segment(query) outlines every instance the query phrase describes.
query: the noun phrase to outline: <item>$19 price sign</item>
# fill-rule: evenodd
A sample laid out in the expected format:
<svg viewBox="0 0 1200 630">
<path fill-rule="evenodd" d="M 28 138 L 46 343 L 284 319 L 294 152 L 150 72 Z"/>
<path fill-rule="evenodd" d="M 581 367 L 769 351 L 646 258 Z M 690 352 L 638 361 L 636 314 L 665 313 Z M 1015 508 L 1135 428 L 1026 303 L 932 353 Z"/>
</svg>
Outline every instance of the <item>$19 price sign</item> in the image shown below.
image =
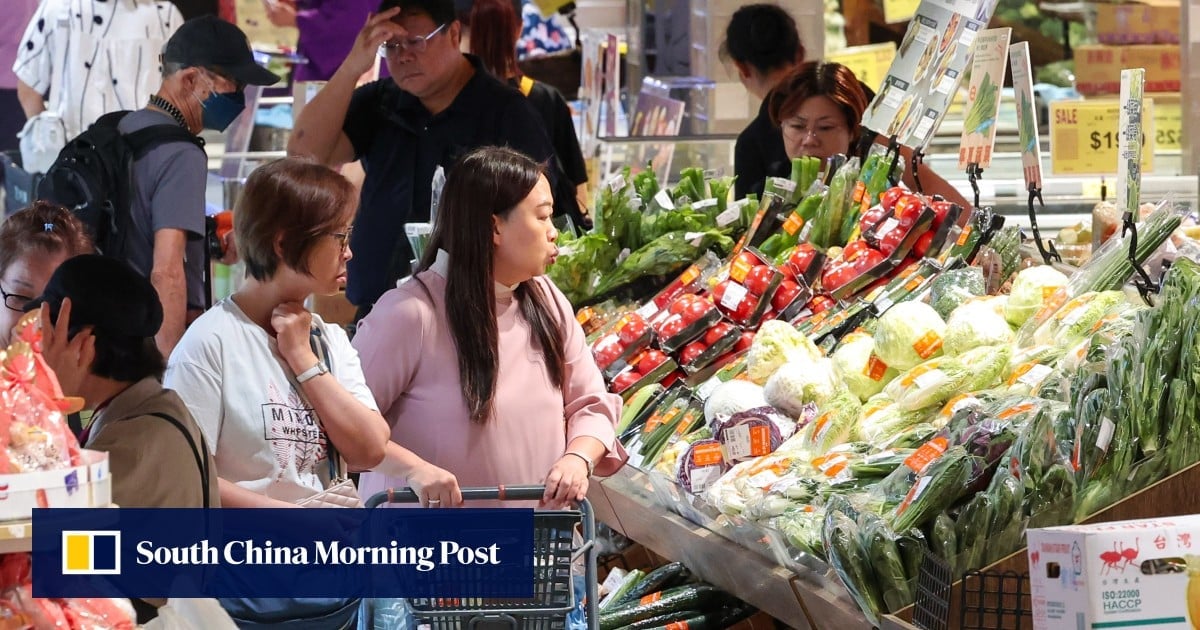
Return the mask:
<svg viewBox="0 0 1200 630">
<path fill-rule="evenodd" d="M 1115 174 L 1117 170 L 1120 108 L 1117 100 L 1107 101 L 1086 101 L 1056 102 L 1050 104 L 1051 170 L 1057 175 L 1096 175 Z M 1143 100 L 1144 121 L 1143 142 L 1148 138 L 1155 139 L 1153 102 Z M 1153 165 L 1154 145 L 1142 152 L 1142 172 L 1151 172 Z"/>
</svg>

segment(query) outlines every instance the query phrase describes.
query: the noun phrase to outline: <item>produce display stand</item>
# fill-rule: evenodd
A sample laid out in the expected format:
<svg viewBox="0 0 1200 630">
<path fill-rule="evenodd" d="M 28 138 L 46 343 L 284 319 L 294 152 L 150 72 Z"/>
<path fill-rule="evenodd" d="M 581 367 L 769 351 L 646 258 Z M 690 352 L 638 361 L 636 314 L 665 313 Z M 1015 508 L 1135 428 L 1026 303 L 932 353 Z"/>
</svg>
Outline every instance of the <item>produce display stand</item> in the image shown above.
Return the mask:
<svg viewBox="0 0 1200 630">
<path fill-rule="evenodd" d="M 1200 483 L 1200 463 L 1197 463 L 1112 505 L 1105 509 L 1082 520 L 1080 524 L 1088 524 L 1189 515 L 1200 512 L 1200 499 L 1194 490 Z M 1027 548 L 1022 549 L 982 569 L 989 574 L 1013 573 L 1019 575 L 1029 573 Z M 963 580 L 957 580 L 950 591 L 948 628 L 957 628 L 961 614 Z M 889 617 L 883 624 L 885 630 L 890 626 L 896 629 L 919 628 L 911 624 L 915 606 L 911 606 Z M 1016 625 L 997 626 L 996 630 L 1016 629 Z"/>
<path fill-rule="evenodd" d="M 593 505 L 598 520 L 658 555 L 685 564 L 697 577 L 743 600 L 790 627 L 818 630 L 829 628 L 863 628 L 869 625 L 840 584 L 820 574 L 798 567 L 799 573 L 756 551 L 732 539 L 733 533 L 716 526 L 705 527 L 693 523 L 663 507 L 654 494 L 647 475 L 628 465 L 615 475 L 592 484 L 588 496 Z"/>
</svg>

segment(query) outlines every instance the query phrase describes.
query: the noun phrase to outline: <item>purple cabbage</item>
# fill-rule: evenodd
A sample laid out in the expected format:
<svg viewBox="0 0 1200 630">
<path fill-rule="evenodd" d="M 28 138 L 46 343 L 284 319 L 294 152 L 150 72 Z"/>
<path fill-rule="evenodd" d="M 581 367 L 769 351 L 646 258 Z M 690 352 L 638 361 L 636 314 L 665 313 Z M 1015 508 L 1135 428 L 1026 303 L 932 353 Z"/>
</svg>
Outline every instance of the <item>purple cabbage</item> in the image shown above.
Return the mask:
<svg viewBox="0 0 1200 630">
<path fill-rule="evenodd" d="M 714 438 L 720 443 L 727 462 L 731 465 L 773 452 L 797 430 L 798 423 L 769 405 L 744 411 L 718 421 L 713 430 Z M 759 436 L 764 429 L 767 433 L 768 448 L 766 452 L 750 452 L 751 436 Z M 809 415 L 806 411 L 802 416 L 815 416 L 815 412 Z"/>
</svg>

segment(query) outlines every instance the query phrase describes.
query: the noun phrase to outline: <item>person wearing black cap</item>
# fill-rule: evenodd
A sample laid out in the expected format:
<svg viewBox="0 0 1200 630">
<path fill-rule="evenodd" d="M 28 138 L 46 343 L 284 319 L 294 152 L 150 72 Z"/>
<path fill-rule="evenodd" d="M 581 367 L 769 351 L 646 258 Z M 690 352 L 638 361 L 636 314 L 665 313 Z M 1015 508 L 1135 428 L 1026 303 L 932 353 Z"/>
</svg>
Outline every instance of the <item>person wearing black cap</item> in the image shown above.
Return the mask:
<svg viewBox="0 0 1200 630">
<path fill-rule="evenodd" d="M 204 151 L 190 142 L 170 142 L 154 147 L 133 163 L 133 193 L 130 207 L 133 224 L 125 253 L 126 260 L 138 271 L 150 278 L 163 303 L 163 323 L 156 337 L 159 349 L 167 357 L 182 335 L 187 321 L 202 312 L 206 303 L 203 279 L 207 158 Z M 205 128 L 223 132 L 245 109 L 243 89 L 246 85 L 272 85 L 280 79 L 256 63 L 246 37 L 237 26 L 210 15 L 185 22 L 168 41 L 161 56 L 163 79 L 161 88 L 150 99 L 147 107 L 124 116 L 118 127 L 124 135 L 155 125 L 176 124 L 197 135 Z"/>
<path fill-rule="evenodd" d="M 361 159 L 365 172 L 352 242 L 356 255 L 350 262 L 347 298 L 358 307 L 360 317 L 399 279 L 409 274 L 413 255 L 405 234 L 405 223 L 429 221 L 438 166 L 447 173 L 458 157 L 479 146 L 508 146 L 550 166 L 551 185 L 559 178 L 550 141 L 539 118 L 521 93 L 489 74 L 477 57 L 460 53 L 462 29 L 452 0 L 382 0 L 379 13 L 368 18 L 340 69 L 301 112 L 289 141 L 288 154 L 310 157 L 332 167 Z M 384 58 L 391 77 L 356 88 L 357 79 L 375 64 L 377 55 Z M 569 194 L 555 196 L 555 214 L 567 213 L 575 203 Z"/>
<path fill-rule="evenodd" d="M 173 391 L 164 388 L 161 383 L 166 364 L 153 339 L 164 318 L 158 294 L 148 280 L 124 262 L 114 258 L 89 254 L 68 259 L 54 272 L 41 296 L 26 305 L 26 311 L 40 310 L 43 339 L 43 355 L 59 379 L 64 395 L 82 397 L 93 416 L 80 441 L 85 448 L 108 452 L 113 479 L 112 500 L 121 507 L 219 507 L 220 501 L 213 459 L 205 445 L 203 435 L 182 399 Z"/>
</svg>

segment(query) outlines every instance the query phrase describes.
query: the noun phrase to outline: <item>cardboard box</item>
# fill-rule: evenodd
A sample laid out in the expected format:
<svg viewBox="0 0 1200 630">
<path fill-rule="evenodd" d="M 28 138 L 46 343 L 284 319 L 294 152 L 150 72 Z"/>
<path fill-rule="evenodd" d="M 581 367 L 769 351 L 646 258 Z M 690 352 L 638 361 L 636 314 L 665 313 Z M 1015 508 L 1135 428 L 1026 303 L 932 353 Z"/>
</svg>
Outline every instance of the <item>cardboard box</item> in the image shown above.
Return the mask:
<svg viewBox="0 0 1200 630">
<path fill-rule="evenodd" d="M 1076 67 L 1076 88 L 1080 94 L 1090 96 L 1120 93 L 1120 75 L 1123 68 L 1146 68 L 1146 93 L 1179 92 L 1181 88 L 1181 62 L 1179 45 L 1165 44 L 1118 46 L 1094 45 L 1078 46 L 1075 51 Z"/>
<path fill-rule="evenodd" d="M 1190 577 L 1183 564 L 1200 564 L 1200 516 L 1186 516 L 1029 530 L 1027 534 L 1034 624 L 1035 629 L 1149 627 L 1165 630 L 1191 630 L 1200 625 L 1200 575 Z"/>
<path fill-rule="evenodd" d="M 1141 4 L 1096 4 L 1096 36 L 1099 43 L 1107 45 L 1136 44 L 1155 44 L 1154 34 L 1151 29 L 1152 7 Z"/>
</svg>

